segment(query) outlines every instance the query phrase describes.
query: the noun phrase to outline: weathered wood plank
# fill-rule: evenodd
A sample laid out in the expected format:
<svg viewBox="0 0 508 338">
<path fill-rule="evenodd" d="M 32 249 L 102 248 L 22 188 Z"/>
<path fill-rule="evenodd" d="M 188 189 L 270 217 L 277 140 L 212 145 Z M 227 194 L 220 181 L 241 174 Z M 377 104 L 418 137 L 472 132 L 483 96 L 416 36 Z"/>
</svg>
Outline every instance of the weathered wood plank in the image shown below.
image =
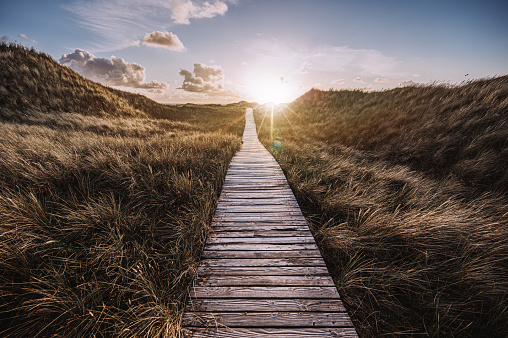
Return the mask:
<svg viewBox="0 0 508 338">
<path fill-rule="evenodd" d="M 285 232 L 298 232 L 302 231 L 305 232 L 309 230 L 301 226 L 276 226 L 278 225 L 258 227 L 250 225 L 244 225 L 226 226 L 216 225 L 212 227 L 214 235 L 218 235 L 222 232 L 229 232 L 227 233 L 237 232 L 241 234 L 243 232 L 247 232 L 258 233 L 260 234 L 272 231 L 277 231 L 282 233 Z"/>
<path fill-rule="evenodd" d="M 201 325 L 214 327 L 218 325 L 224 325 L 230 327 L 330 327 L 344 327 L 351 326 L 352 324 L 347 313 L 341 312 L 330 312 L 328 313 L 316 312 L 233 312 L 188 312 L 183 315 L 182 320 L 183 325 L 188 326 L 197 326 Z"/>
<path fill-rule="evenodd" d="M 356 331 L 352 328 L 232 328 L 222 327 L 214 328 L 192 327 L 187 327 L 184 331 L 184 337 L 191 338 L 247 338 L 271 338 L 275 337 L 286 338 L 321 338 L 325 337 L 348 338 L 357 337 Z"/>
<path fill-rule="evenodd" d="M 202 266 L 227 266 L 231 267 L 238 266 L 260 266 L 258 267 L 265 266 L 326 266 L 321 256 L 317 257 L 301 257 L 281 258 L 279 254 L 278 258 L 261 258 L 206 258 L 201 261 Z M 319 255 L 319 251 L 313 251 Z"/>
<path fill-rule="evenodd" d="M 241 259 L 274 259 L 275 256 L 278 259 L 305 258 L 320 258 L 312 264 L 317 264 L 319 261 L 324 267 L 324 262 L 321 257 L 319 250 L 311 250 L 289 251 L 254 251 L 223 251 L 205 250 L 202 254 L 202 259 L 214 259 L 225 258 L 232 259 L 236 258 Z M 283 262 L 288 263 L 288 260 Z"/>
<path fill-rule="evenodd" d="M 328 276 L 328 271 L 326 267 L 322 266 L 308 266 L 304 267 L 300 266 L 281 266 L 271 267 L 273 266 L 265 267 L 252 267 L 240 266 L 234 267 L 226 266 L 228 267 L 220 266 L 200 266 L 197 271 L 197 275 L 201 277 L 208 276 L 252 276 L 256 275 L 267 276 L 274 275 L 281 276 L 279 275 L 288 276 L 302 275 L 323 276 Z"/>
<path fill-rule="evenodd" d="M 330 276 L 313 275 L 295 276 L 253 276 L 249 275 L 247 276 L 208 276 L 198 277 L 195 282 L 195 286 L 331 286 L 335 286 Z"/>
<path fill-rule="evenodd" d="M 240 244 L 296 244 L 304 244 L 315 243 L 314 237 L 310 236 L 305 237 L 299 236 L 297 237 L 213 237 L 208 240 L 207 244 L 225 244 L 229 243 Z"/>
<path fill-rule="evenodd" d="M 214 217 L 215 220 L 225 218 L 229 218 L 233 217 L 236 219 L 245 219 L 247 218 L 252 219 L 256 218 L 283 219 L 290 219 L 290 217 L 301 217 L 301 219 L 305 219 L 304 218 L 300 211 L 289 211 L 265 209 L 265 210 L 252 211 L 228 210 L 216 210 Z"/>
<path fill-rule="evenodd" d="M 254 200 L 221 200 L 220 204 L 220 208 L 223 208 L 227 210 L 228 207 L 237 208 L 251 208 L 249 207 L 257 208 L 268 207 L 283 208 L 281 207 L 298 208 L 299 210 L 299 205 L 295 202 L 288 200 L 289 199 L 271 200 L 256 199 Z"/>
<path fill-rule="evenodd" d="M 302 220 L 275 220 L 271 219 L 254 221 L 252 220 L 236 220 L 230 219 L 228 220 L 215 220 L 212 222 L 212 226 L 217 226 L 222 225 L 226 226 L 237 225 L 244 225 L 265 226 L 303 226 L 308 228 L 306 221 Z"/>
<path fill-rule="evenodd" d="M 346 312 L 342 302 L 336 299 L 258 299 L 238 298 L 220 299 L 215 298 L 211 299 L 190 299 L 187 311 L 211 311 L 215 312 L 228 310 L 232 312 L 239 311 L 253 311 L 264 312 L 268 311 L 289 312 Z"/>
<path fill-rule="evenodd" d="M 280 204 L 266 203 L 259 205 L 250 204 L 238 205 L 234 205 L 227 203 L 222 203 L 216 210 L 221 212 L 236 213 L 243 213 L 274 212 L 278 213 L 295 212 L 302 216 L 301 210 L 296 206 L 292 206 L 285 204 Z"/>
<path fill-rule="evenodd" d="M 250 237 L 254 238 L 259 237 L 297 237 L 295 236 L 304 237 L 312 237 L 312 233 L 308 230 L 292 231 L 268 230 L 263 231 L 227 231 L 217 232 L 213 233 L 213 238 L 222 237 Z"/>
<path fill-rule="evenodd" d="M 255 215 L 241 214 L 237 215 L 225 214 L 214 216 L 213 219 L 215 221 L 226 222 L 224 221 L 245 222 L 255 222 L 272 221 L 276 221 L 286 223 L 285 221 L 296 221 L 305 222 L 305 217 L 298 215 L 289 215 L 283 216 L 272 213 L 259 213 Z"/>
<path fill-rule="evenodd" d="M 309 244 L 291 244 L 287 245 L 279 244 L 233 244 L 235 243 L 227 244 L 210 244 L 206 243 L 205 246 L 205 250 L 227 250 L 250 251 L 250 250 L 257 251 L 261 251 L 268 250 L 273 251 L 282 250 L 286 251 L 297 250 L 311 250 L 313 249 L 318 250 L 318 249 L 315 243 Z"/>
<path fill-rule="evenodd" d="M 191 287 L 190 296 L 192 298 L 288 298 L 290 299 L 299 298 L 320 299 L 318 298 L 333 299 L 340 299 L 336 287 L 323 286 L 325 287 L 317 286 L 308 287 L 296 286 L 226 286 L 220 287 L 198 286 Z"/>
</svg>

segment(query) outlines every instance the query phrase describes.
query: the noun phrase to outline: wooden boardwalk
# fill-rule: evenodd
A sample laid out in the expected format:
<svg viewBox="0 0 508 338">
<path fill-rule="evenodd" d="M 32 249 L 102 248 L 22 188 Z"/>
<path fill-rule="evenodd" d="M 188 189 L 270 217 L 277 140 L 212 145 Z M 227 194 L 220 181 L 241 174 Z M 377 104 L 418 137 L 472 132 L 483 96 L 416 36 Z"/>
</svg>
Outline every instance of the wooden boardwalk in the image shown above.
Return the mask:
<svg viewBox="0 0 508 338">
<path fill-rule="evenodd" d="M 258 140 L 252 110 L 248 109 L 242 147 L 230 164 L 212 225 L 212 234 L 205 246 L 197 277 L 189 295 L 189 302 L 182 318 L 182 324 L 186 337 L 358 337 L 345 309 L 301 211 L 280 167 Z"/>
</svg>

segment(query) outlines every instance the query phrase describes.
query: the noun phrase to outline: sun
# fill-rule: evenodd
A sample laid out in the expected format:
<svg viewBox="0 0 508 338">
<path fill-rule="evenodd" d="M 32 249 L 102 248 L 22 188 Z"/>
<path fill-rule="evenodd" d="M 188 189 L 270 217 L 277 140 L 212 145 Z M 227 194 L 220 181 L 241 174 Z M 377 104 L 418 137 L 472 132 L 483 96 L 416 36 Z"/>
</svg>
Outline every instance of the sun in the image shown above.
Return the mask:
<svg viewBox="0 0 508 338">
<path fill-rule="evenodd" d="M 247 89 L 250 97 L 255 101 L 261 104 L 270 103 L 278 104 L 290 102 L 296 98 L 293 87 L 289 81 L 282 76 L 274 77 L 276 76 L 256 76 L 251 82 Z"/>
</svg>

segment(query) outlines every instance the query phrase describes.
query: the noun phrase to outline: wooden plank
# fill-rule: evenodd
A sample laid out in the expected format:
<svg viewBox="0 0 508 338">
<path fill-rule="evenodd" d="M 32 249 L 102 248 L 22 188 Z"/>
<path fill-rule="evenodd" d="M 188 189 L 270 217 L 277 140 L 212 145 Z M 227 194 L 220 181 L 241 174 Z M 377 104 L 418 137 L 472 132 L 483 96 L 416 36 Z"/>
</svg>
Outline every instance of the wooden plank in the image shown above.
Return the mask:
<svg viewBox="0 0 508 338">
<path fill-rule="evenodd" d="M 191 288 L 190 293 L 190 298 L 285 298 L 294 299 L 298 298 L 321 299 L 340 299 L 340 298 L 335 287 L 324 287 L 316 286 L 312 287 L 290 286 L 280 287 L 282 286 L 230 286 L 218 287 L 196 286 Z"/>
<path fill-rule="evenodd" d="M 223 187 L 226 192 L 231 191 L 238 191 L 236 190 L 242 191 L 249 192 L 253 190 L 258 191 L 270 191 L 285 192 L 287 191 L 285 185 L 279 182 L 275 182 L 271 183 L 267 182 L 260 184 L 244 182 L 229 183 L 225 182 L 223 185 Z"/>
<path fill-rule="evenodd" d="M 326 267 L 322 266 L 281 266 L 271 267 L 273 266 L 265 267 L 251 267 L 241 266 L 237 267 L 211 266 L 200 266 L 197 271 L 197 275 L 201 277 L 208 276 L 252 276 L 257 275 L 266 276 L 275 275 L 279 276 L 281 275 L 288 276 L 303 275 L 324 276 L 328 276 L 328 271 Z"/>
<path fill-rule="evenodd" d="M 214 218 L 211 226 L 218 226 L 222 225 L 227 226 L 236 225 L 240 226 L 244 225 L 253 225 L 262 227 L 265 226 L 281 225 L 290 226 L 306 226 L 306 221 L 296 216 L 291 216 L 290 215 L 291 219 L 285 219 L 281 217 L 275 217 L 271 216 L 263 217 L 237 217 L 225 216 L 221 218 Z"/>
<path fill-rule="evenodd" d="M 222 200 L 221 199 L 220 208 L 235 207 L 252 207 L 273 206 L 282 207 L 286 206 L 288 207 L 299 208 L 297 201 L 292 201 L 288 199 L 274 199 L 270 200 L 262 199 L 255 199 L 247 200 L 243 199 L 239 200 L 224 200 L 226 199 Z"/>
<path fill-rule="evenodd" d="M 242 237 L 215 237 L 209 238 L 207 244 L 224 244 L 228 243 L 243 244 L 294 244 L 315 243 L 313 236 L 305 237 L 298 236 L 298 237 Z"/>
<path fill-rule="evenodd" d="M 284 194 L 278 193 L 264 194 L 260 194 L 252 192 L 248 196 L 244 193 L 232 192 L 223 192 L 220 197 L 219 202 L 220 203 L 223 201 L 239 201 L 243 202 L 248 201 L 255 201 L 272 203 L 276 203 L 279 201 L 283 200 L 287 201 L 296 202 L 295 198 Z"/>
<path fill-rule="evenodd" d="M 263 231 L 230 231 L 214 232 L 213 235 L 214 238 L 221 237 L 254 237 L 252 238 L 259 237 L 297 237 L 295 236 L 311 237 L 312 233 L 308 230 L 291 231 L 269 230 Z"/>
<path fill-rule="evenodd" d="M 249 232 L 262 234 L 271 231 L 277 231 L 282 233 L 285 232 L 301 231 L 305 232 L 309 230 L 302 226 L 287 226 L 283 225 L 261 226 L 257 227 L 252 225 L 239 225 L 229 226 L 215 225 L 212 227 L 214 235 L 219 236 L 221 232 L 227 232 L 229 233 L 233 232 L 237 232 L 241 234 L 243 232 Z"/>
<path fill-rule="evenodd" d="M 273 213 L 259 213 L 255 215 L 243 214 L 232 215 L 228 214 L 221 214 L 213 217 L 214 221 L 219 221 L 223 222 L 227 221 L 242 222 L 252 222 L 275 221 L 283 222 L 290 221 L 295 221 L 306 222 L 305 217 L 298 215 L 289 215 L 279 216 Z"/>
<path fill-rule="evenodd" d="M 253 201 L 258 203 L 255 204 L 247 201 L 242 205 L 236 205 L 228 203 L 230 201 L 224 201 L 223 206 L 222 205 L 216 208 L 216 213 L 230 213 L 241 214 L 264 213 L 283 213 L 291 215 L 295 213 L 303 217 L 303 215 L 299 207 L 295 205 L 293 205 L 279 201 L 275 201 L 264 199 L 258 199 Z M 258 202 L 261 200 L 261 203 Z"/>
<path fill-rule="evenodd" d="M 344 327 L 351 326 L 352 324 L 347 313 L 341 312 L 331 312 L 327 313 L 317 312 L 212 312 L 186 312 L 181 319 L 184 326 L 211 326 L 224 325 L 230 327 L 325 327 Z"/>
<path fill-rule="evenodd" d="M 256 299 L 240 298 L 216 299 L 190 299 L 187 311 L 211 311 L 215 312 L 228 310 L 232 312 L 237 311 L 255 311 L 264 312 L 268 311 L 289 312 L 346 312 L 342 302 L 336 299 Z"/>
<path fill-rule="evenodd" d="M 220 338 L 271 338 L 275 337 L 286 338 L 321 338 L 325 337 L 348 338 L 358 337 L 354 328 L 269 328 L 236 328 L 220 327 L 214 328 L 192 327 L 188 327 L 183 330 L 184 337 L 191 338 Z"/>
<path fill-rule="evenodd" d="M 248 266 L 257 266 L 259 267 L 266 266 L 326 266 L 321 256 L 317 257 L 300 257 L 282 258 L 279 256 L 276 258 L 270 258 L 206 258 L 201 261 L 202 266 L 226 266 L 230 267 L 241 266 L 245 267 Z M 313 251 L 319 255 L 319 251 Z"/>
<path fill-rule="evenodd" d="M 291 244 L 287 245 L 279 244 L 205 244 L 205 250 L 227 250 L 250 251 L 262 251 L 266 250 L 275 251 L 282 250 L 286 251 L 297 250 L 305 250 L 318 249 L 315 243 L 310 244 Z"/>
<path fill-rule="evenodd" d="M 244 260 L 245 259 L 273 259 L 274 257 L 278 257 L 278 259 L 305 258 L 319 258 L 319 259 L 312 264 L 322 263 L 324 267 L 324 262 L 321 257 L 319 250 L 311 250 L 289 251 L 268 251 L 233 251 L 229 252 L 227 251 L 223 251 L 205 250 L 202 254 L 202 259 L 216 259 L 223 258 L 232 259 L 236 258 Z"/>
<path fill-rule="evenodd" d="M 292 219 L 292 217 L 299 217 L 304 218 L 300 211 L 281 210 L 277 210 L 269 209 L 255 211 L 247 210 L 236 210 L 218 210 L 215 212 L 214 219 L 219 219 L 227 217 L 234 217 L 239 219 L 243 219 L 248 217 L 253 218 L 255 217 L 260 218 L 265 218 L 269 217 L 279 219 Z"/>
<path fill-rule="evenodd" d="M 197 278 L 194 285 L 199 286 L 331 286 L 335 286 L 330 276 L 313 275 L 297 276 L 250 276 L 205 276 Z"/>
<path fill-rule="evenodd" d="M 303 222 L 291 222 L 290 224 L 286 224 L 290 222 L 268 222 L 264 221 L 254 222 L 249 221 L 245 222 L 235 222 L 224 221 L 220 222 L 216 222 L 212 223 L 211 227 L 212 231 L 267 231 L 271 230 L 290 231 L 308 230 L 310 229 L 301 223 Z"/>
</svg>

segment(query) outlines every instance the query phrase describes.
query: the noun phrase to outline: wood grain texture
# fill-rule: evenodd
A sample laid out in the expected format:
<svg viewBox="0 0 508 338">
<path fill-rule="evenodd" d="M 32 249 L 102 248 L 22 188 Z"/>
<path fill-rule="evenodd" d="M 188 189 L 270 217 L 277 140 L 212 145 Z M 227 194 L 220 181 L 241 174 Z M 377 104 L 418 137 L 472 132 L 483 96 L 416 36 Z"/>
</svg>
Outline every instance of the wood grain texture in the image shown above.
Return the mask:
<svg viewBox="0 0 508 338">
<path fill-rule="evenodd" d="M 197 275 L 201 277 L 206 276 L 273 276 L 299 276 L 303 275 L 318 276 L 328 276 L 328 271 L 326 267 L 321 266 L 309 266 L 305 267 L 299 266 L 270 266 L 266 267 L 250 266 L 215 266 L 201 266 L 197 271 Z"/>
<path fill-rule="evenodd" d="M 183 315 L 182 322 L 184 326 L 212 326 L 223 325 L 229 327 L 324 327 L 347 327 L 352 325 L 349 316 L 343 312 L 248 312 L 188 312 Z"/>
<path fill-rule="evenodd" d="M 305 312 L 309 311 L 314 312 L 346 312 L 342 302 L 335 299 L 258 299 L 240 298 L 218 299 L 209 299 L 203 298 L 201 299 L 190 299 L 187 310 L 192 311 L 204 312 L 202 311 L 218 312 L 226 310 L 233 312 L 243 312 L 247 311 L 258 312 Z"/>
<path fill-rule="evenodd" d="M 248 110 L 242 148 L 231 161 L 223 186 L 220 198 L 211 226 L 211 235 L 205 244 L 201 263 L 189 293 L 189 298 L 181 323 L 186 337 L 357 337 L 356 333 L 306 221 L 280 167 L 258 140 L 252 114 Z"/>
<path fill-rule="evenodd" d="M 183 330 L 184 337 L 189 338 L 214 338 L 219 337 L 226 338 L 273 338 L 277 337 L 284 338 L 320 338 L 324 337 L 345 338 L 349 338 L 358 337 L 354 328 L 228 328 L 220 327 L 214 328 L 192 327 L 188 327 Z"/>
</svg>

